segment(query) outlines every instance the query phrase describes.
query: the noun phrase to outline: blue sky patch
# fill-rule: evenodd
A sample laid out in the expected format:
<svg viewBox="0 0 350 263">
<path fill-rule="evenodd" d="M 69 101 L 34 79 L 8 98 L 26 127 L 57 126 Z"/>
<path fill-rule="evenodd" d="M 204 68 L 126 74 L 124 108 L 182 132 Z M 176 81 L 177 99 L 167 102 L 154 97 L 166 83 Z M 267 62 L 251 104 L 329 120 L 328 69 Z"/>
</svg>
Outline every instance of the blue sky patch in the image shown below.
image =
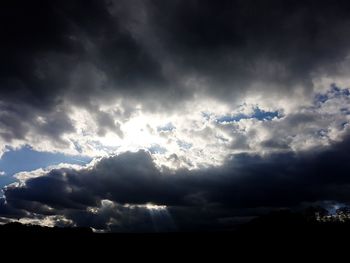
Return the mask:
<svg viewBox="0 0 350 263">
<path fill-rule="evenodd" d="M 159 132 L 164 131 L 171 131 L 177 128 L 170 122 L 163 126 L 157 127 L 157 131 Z"/>
<path fill-rule="evenodd" d="M 83 165 L 90 162 L 93 158 L 82 156 L 75 156 L 67 155 L 60 153 L 40 152 L 33 150 L 30 146 L 26 146 L 22 148 L 17 150 L 10 150 L 4 153 L 0 161 L 0 171 L 5 172 L 5 175 L 0 177 L 0 188 L 9 183 L 14 182 L 14 180 L 12 176 L 16 173 L 23 171 L 30 171 L 45 167 L 62 163 L 77 164 L 81 164 Z"/>
<path fill-rule="evenodd" d="M 166 149 L 157 144 L 158 145 L 153 145 L 150 147 L 148 149 L 151 154 L 164 154 L 168 151 Z"/>
<path fill-rule="evenodd" d="M 191 148 L 192 148 L 193 145 L 190 143 L 188 143 L 184 141 L 178 140 L 177 142 L 178 146 L 182 149 L 189 150 Z"/>
<path fill-rule="evenodd" d="M 314 103 L 318 105 L 324 103 L 330 99 L 335 98 L 346 97 L 350 97 L 350 93 L 349 89 L 345 88 L 343 89 L 339 87 L 338 88 L 335 84 L 331 84 L 333 85 L 330 85 L 330 89 L 327 92 L 323 93 L 319 93 L 315 95 L 314 99 Z"/>
<path fill-rule="evenodd" d="M 220 123 L 231 122 L 237 122 L 243 119 L 256 119 L 264 121 L 269 121 L 276 117 L 279 118 L 281 117 L 278 111 L 266 111 L 259 109 L 261 108 L 256 107 L 254 110 L 253 114 L 249 115 L 244 114 L 230 115 L 222 116 L 216 119 L 216 121 Z"/>
</svg>

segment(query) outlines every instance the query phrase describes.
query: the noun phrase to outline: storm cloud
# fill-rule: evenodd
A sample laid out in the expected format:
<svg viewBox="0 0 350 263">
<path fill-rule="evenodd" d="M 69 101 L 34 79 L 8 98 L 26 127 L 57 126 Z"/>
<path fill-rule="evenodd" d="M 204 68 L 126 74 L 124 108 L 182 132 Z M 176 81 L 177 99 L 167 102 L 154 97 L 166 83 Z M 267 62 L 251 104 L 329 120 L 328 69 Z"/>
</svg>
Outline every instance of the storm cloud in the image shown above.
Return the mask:
<svg viewBox="0 0 350 263">
<path fill-rule="evenodd" d="M 86 156 L 94 160 L 89 165 L 71 168 L 44 168 L 34 171 L 24 171 L 15 175 L 16 183 L 6 186 L 0 204 L 0 219 L 5 222 L 16 219 L 48 225 L 72 225 L 119 231 L 140 231 L 230 227 L 230 222 L 258 214 L 269 209 L 301 206 L 307 203 L 328 201 L 349 202 L 347 172 L 349 155 L 350 94 L 349 90 L 350 4 L 342 0 L 329 1 L 225 0 L 221 1 L 197 0 L 158 1 L 154 0 L 51 0 L 5 0 L 0 3 L 0 157 L 7 151 L 29 147 L 35 151 Z"/>
<path fill-rule="evenodd" d="M 242 155 L 229 158 L 222 167 L 191 171 L 181 170 L 174 172 L 166 170 L 160 171 L 155 165 L 150 154 L 143 151 L 134 153 L 128 152 L 117 156 L 103 158 L 90 167 L 78 170 L 66 168 L 56 169 L 33 176 L 30 172 L 18 175 L 19 182 L 4 188 L 5 201 L 1 205 L 0 213 L 8 218 L 16 218 L 20 215 L 27 218 L 38 218 L 46 216 L 59 215 L 58 225 L 63 218 L 72 225 L 89 226 L 99 229 L 111 229 L 125 231 L 134 224 L 135 230 L 140 230 L 135 226 L 142 221 L 143 230 L 152 231 L 155 227 L 150 217 L 150 212 L 164 210 L 171 224 L 167 229 L 185 230 L 209 224 L 212 229 L 219 229 L 233 226 L 222 224 L 226 219 L 260 215 L 269 209 L 292 207 L 297 208 L 307 204 L 334 201 L 348 204 L 350 200 L 349 189 L 350 183 L 347 173 L 350 156 L 348 152 L 349 141 L 316 153 L 303 155 L 284 154 L 264 158 L 256 156 Z M 194 210 L 198 214 L 193 218 Z"/>
<path fill-rule="evenodd" d="M 1 6 L 1 27 L 2 31 L 0 83 L 1 107 L 7 114 L 0 119 L 11 119 L 2 135 L 7 140 L 13 138 L 24 139 L 37 115 L 47 112 L 55 112 L 61 107 L 71 103 L 92 109 L 91 105 L 114 98 L 124 98 L 143 105 L 145 109 L 155 110 L 166 107 L 170 107 L 199 95 L 210 95 L 226 101 L 241 99 L 248 91 L 253 90 L 267 96 L 268 92 L 276 91 L 283 96 L 293 95 L 295 86 L 301 87 L 305 95 L 313 90 L 313 78 L 321 74 L 335 74 L 347 56 L 349 43 L 349 6 L 347 1 L 286 1 L 223 1 L 216 3 L 209 1 L 174 1 L 170 2 L 152 1 L 50 1 L 34 0 L 29 2 L 21 1 L 2 1 Z M 61 124 L 62 128 L 50 134 L 57 138 L 65 132 L 72 132 L 66 115 Z M 20 110 L 21 122 L 16 118 Z M 48 119 L 55 118 L 49 114 Z"/>
</svg>

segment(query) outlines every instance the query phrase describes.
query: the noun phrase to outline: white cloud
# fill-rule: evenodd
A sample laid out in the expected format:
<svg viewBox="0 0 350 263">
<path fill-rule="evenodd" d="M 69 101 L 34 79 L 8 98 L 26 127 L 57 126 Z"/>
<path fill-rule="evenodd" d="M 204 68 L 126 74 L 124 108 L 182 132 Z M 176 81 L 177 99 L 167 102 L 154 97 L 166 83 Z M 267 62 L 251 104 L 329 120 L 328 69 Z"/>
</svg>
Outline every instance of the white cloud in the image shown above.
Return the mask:
<svg viewBox="0 0 350 263">
<path fill-rule="evenodd" d="M 132 108 L 126 107 L 122 100 L 115 101 L 100 107 L 95 108 L 93 112 L 74 106 L 67 106 L 66 110 L 74 126 L 74 132 L 63 134 L 61 142 L 48 139 L 33 131 L 29 133 L 25 141 L 14 140 L 10 146 L 19 147 L 25 144 L 31 145 L 35 150 L 63 152 L 69 154 L 81 154 L 90 156 L 94 158 L 129 151 L 136 151 L 140 149 L 150 150 L 159 167 L 164 166 L 173 169 L 184 167 L 191 169 L 221 164 L 230 155 L 244 152 L 263 155 L 274 152 L 289 151 L 303 151 L 318 147 L 326 146 L 341 140 L 349 132 L 350 113 L 350 97 L 347 90 L 328 88 L 328 90 L 316 90 L 312 95 L 297 97 L 291 96 L 289 100 L 282 95 L 278 101 L 276 93 L 273 97 L 249 94 L 239 104 L 235 103 L 231 105 L 220 101 L 199 96 L 175 110 L 160 112 L 151 112 L 139 105 Z M 279 116 L 268 120 L 251 118 L 256 108 L 268 112 L 279 111 Z M 241 114 L 248 117 L 220 123 L 217 118 L 224 116 L 240 116 Z M 95 114 L 101 114 L 108 124 L 105 128 L 105 132 L 100 133 L 100 122 Z M 172 129 L 159 129 L 170 124 Z"/>
<path fill-rule="evenodd" d="M 24 217 L 19 219 L 19 220 L 14 219 L 2 218 L 4 219 L 6 223 L 13 222 L 18 222 L 22 224 L 37 225 L 45 227 L 65 226 L 75 227 L 73 226 L 75 226 L 72 220 L 66 218 L 66 217 L 59 215 L 55 215 L 51 216 L 43 216 L 40 218 L 36 218 Z"/>
<path fill-rule="evenodd" d="M 19 181 L 20 184 L 24 184 L 28 179 L 35 178 L 45 175 L 48 172 L 55 169 L 65 169 L 63 168 L 70 169 L 74 169 L 78 171 L 84 168 L 89 168 L 89 167 L 94 165 L 97 160 L 97 159 L 93 161 L 86 165 L 82 165 L 72 164 L 62 163 L 55 165 L 48 166 L 44 168 L 40 168 L 35 170 L 19 172 L 12 176 L 15 178 Z"/>
</svg>

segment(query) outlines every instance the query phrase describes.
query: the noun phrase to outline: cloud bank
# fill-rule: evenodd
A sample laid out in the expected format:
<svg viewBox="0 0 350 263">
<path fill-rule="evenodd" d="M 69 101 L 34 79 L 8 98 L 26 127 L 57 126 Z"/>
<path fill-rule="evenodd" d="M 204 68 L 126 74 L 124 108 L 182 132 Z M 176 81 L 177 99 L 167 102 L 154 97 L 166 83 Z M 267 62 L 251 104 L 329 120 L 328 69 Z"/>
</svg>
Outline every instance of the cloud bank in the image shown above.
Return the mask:
<svg viewBox="0 0 350 263">
<path fill-rule="evenodd" d="M 32 1 L 6 0 L 0 3 L 1 60 L 0 67 L 0 157 L 4 152 L 29 146 L 36 151 L 86 156 L 96 159 L 88 167 L 45 169 L 17 174 L 18 183 L 5 187 L 0 212 L 4 221 L 17 218 L 51 225 L 60 224 L 87 225 L 98 229 L 143 230 L 158 226 L 159 230 L 210 226 L 223 227 L 236 218 L 257 214 L 267 207 L 299 206 L 303 203 L 327 200 L 348 201 L 346 172 L 348 155 L 345 150 L 348 145 L 350 110 L 349 72 L 350 22 L 350 4 L 344 0 L 322 1 L 253 1 L 202 1 L 108 0 Z"/>
<path fill-rule="evenodd" d="M 255 216 L 272 209 L 291 207 L 295 208 L 322 201 L 335 201 L 345 203 L 350 201 L 349 189 L 350 185 L 347 173 L 350 156 L 348 152 L 349 140 L 346 142 L 316 153 L 303 155 L 285 154 L 274 155 L 267 158 L 243 154 L 229 158 L 222 167 L 199 170 L 179 170 L 175 172 L 168 170 L 159 171 L 156 166 L 149 152 L 141 151 L 134 153 L 128 152 L 112 157 L 105 157 L 89 167 L 79 169 L 69 168 L 53 169 L 47 172 L 43 171 L 28 173 L 22 173 L 18 176 L 19 182 L 8 186 L 4 190 L 5 199 L 1 203 L 0 213 L 7 218 L 43 219 L 57 216 L 57 220 L 53 220 L 54 224 L 60 225 L 64 222 L 77 226 L 88 226 L 98 229 L 105 229 L 122 231 L 133 230 L 153 231 L 158 227 L 162 230 L 182 230 L 199 228 L 207 226 L 213 229 L 229 229 L 234 221 L 249 216 Z M 159 221 L 159 227 L 155 222 L 152 218 Z"/>
<path fill-rule="evenodd" d="M 20 1 L 4 1 L 1 5 L 1 23 L 3 39 L 1 45 L 2 63 L 0 77 L 1 138 L 2 144 L 14 147 L 30 144 L 39 150 L 60 151 L 76 153 L 83 149 L 77 144 L 90 144 L 82 150 L 91 155 L 100 150 L 93 143 L 101 143 L 103 137 L 110 132 L 116 138 L 123 138 L 123 124 L 138 112 L 165 113 L 169 118 L 172 113 L 182 115 L 181 109 L 207 103 L 208 99 L 217 102 L 211 106 L 224 105 L 235 109 L 247 101 L 266 106 L 276 105 L 276 110 L 292 111 L 307 104 L 319 90 L 338 80 L 342 81 L 347 74 L 349 38 L 348 16 L 349 6 L 346 1 L 328 2 L 319 3 L 314 1 L 292 2 L 269 1 L 262 3 L 254 1 L 225 1 L 218 3 L 207 1 L 177 1 L 170 3 L 162 3 L 158 1 L 49 1 L 33 0 L 27 3 Z M 81 114 L 87 110 L 90 126 L 97 126 L 93 138 L 83 139 L 84 125 Z M 343 82 L 337 84 L 347 89 Z"/>
</svg>

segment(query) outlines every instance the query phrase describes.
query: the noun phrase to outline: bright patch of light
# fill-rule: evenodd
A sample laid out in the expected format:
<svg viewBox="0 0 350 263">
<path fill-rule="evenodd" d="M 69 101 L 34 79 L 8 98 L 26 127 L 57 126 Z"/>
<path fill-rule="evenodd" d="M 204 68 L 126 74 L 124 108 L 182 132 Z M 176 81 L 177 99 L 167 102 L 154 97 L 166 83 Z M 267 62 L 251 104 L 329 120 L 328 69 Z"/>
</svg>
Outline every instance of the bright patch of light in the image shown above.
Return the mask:
<svg viewBox="0 0 350 263">
<path fill-rule="evenodd" d="M 80 154 L 94 158 L 117 154 L 129 151 L 135 152 L 141 149 L 150 152 L 158 168 L 165 167 L 170 170 L 185 169 L 195 169 L 221 165 L 228 156 L 243 153 L 249 153 L 263 155 L 286 151 L 304 151 L 315 147 L 326 146 L 343 138 L 350 129 L 350 101 L 349 90 L 339 88 L 337 93 L 331 85 L 326 91 L 320 90 L 309 96 L 303 96 L 303 101 L 286 98 L 267 97 L 257 93 L 248 95 L 239 102 L 234 102 L 230 105 L 216 100 L 198 96 L 193 100 L 172 111 L 154 112 L 143 110 L 141 105 L 126 109 L 120 101 L 98 107 L 91 111 L 74 106 L 70 106 L 69 116 L 74 124 L 75 132 L 65 134 L 62 138 L 66 145 L 62 145 L 51 140 L 44 140 L 36 135 L 28 136 L 27 144 L 33 146 L 36 150 L 55 151 L 71 154 Z M 315 105 L 315 95 L 327 96 L 327 100 L 318 100 Z M 99 114 L 108 120 L 105 126 L 99 122 Z"/>
<path fill-rule="evenodd" d="M 75 225 L 72 220 L 68 219 L 63 216 L 57 215 L 53 215 L 55 216 L 46 216 L 42 218 L 27 218 L 25 217 L 18 220 L 14 219 L 8 221 L 11 222 L 18 222 L 22 224 L 26 224 L 37 225 L 45 227 L 54 227 L 58 225 L 67 226 L 75 226 Z"/>
<path fill-rule="evenodd" d="M 164 205 L 147 204 L 146 204 L 145 207 L 146 208 L 149 210 L 164 210 L 168 208 Z"/>
<path fill-rule="evenodd" d="M 144 208 L 151 211 L 157 211 L 166 210 L 167 208 L 167 206 L 165 205 L 158 205 L 150 203 L 146 203 L 148 204 L 124 204 L 124 207 L 132 209 L 139 208 Z"/>
</svg>

